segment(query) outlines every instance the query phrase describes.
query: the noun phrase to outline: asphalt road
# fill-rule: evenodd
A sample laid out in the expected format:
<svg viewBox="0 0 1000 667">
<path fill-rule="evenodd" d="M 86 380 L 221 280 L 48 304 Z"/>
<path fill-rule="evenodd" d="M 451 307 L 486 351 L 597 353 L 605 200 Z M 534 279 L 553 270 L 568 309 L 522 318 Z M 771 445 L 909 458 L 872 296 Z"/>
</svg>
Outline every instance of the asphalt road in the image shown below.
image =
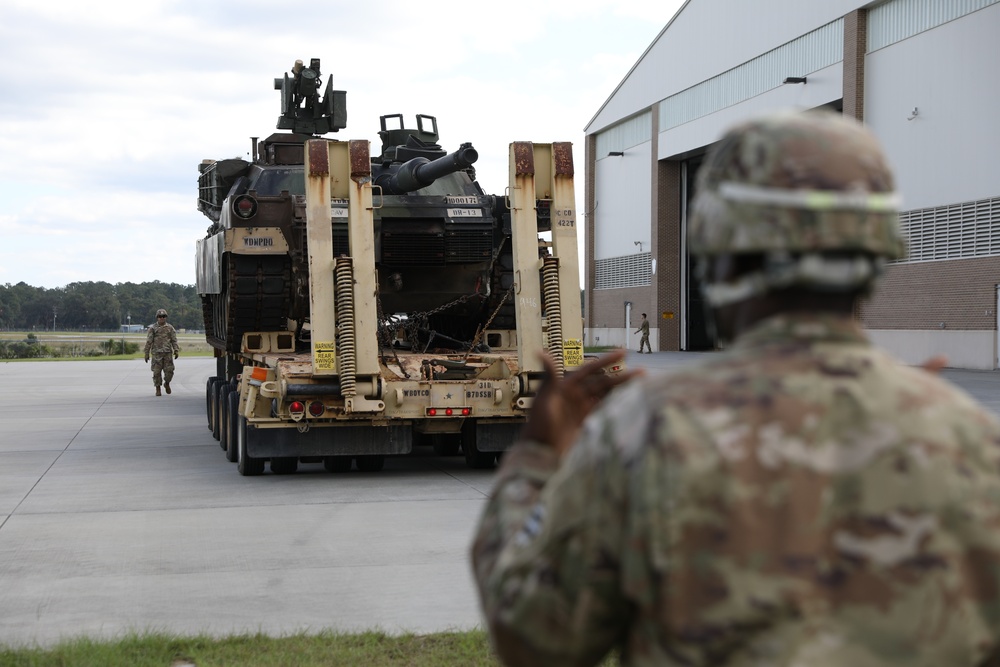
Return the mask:
<svg viewBox="0 0 1000 667">
<path fill-rule="evenodd" d="M 388 460 L 382 473 L 331 475 L 319 464 L 302 465 L 296 475 L 241 478 L 208 431 L 204 411 L 205 381 L 215 368 L 212 358 L 180 358 L 171 396 L 154 397 L 147 366 L 141 361 L 0 363 L 0 645 L 47 644 L 71 636 L 115 637 L 127 631 L 162 630 L 182 634 L 262 631 L 271 635 L 326 629 L 430 632 L 479 626 L 480 619 L 467 559 L 472 531 L 492 483 L 492 472 L 467 470 L 461 457 L 441 458 L 419 448 L 413 456 Z M 948 376 L 1000 413 L 1000 372 L 944 371 Z M 704 355 L 679 353 L 632 354 L 628 363 L 667 372 L 696 361 Z"/>
</svg>

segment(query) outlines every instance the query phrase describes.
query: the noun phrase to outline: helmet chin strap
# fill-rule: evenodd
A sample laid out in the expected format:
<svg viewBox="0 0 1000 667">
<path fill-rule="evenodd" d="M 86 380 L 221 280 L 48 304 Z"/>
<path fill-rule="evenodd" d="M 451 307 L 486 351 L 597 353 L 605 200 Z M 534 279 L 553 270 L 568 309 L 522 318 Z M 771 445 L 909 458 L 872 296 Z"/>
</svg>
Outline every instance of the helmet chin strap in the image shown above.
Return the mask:
<svg viewBox="0 0 1000 667">
<path fill-rule="evenodd" d="M 732 304 L 776 290 L 795 286 L 820 292 L 846 292 L 872 284 L 881 276 L 884 266 L 884 260 L 866 255 L 858 255 L 850 257 L 830 257 L 815 253 L 794 257 L 785 252 L 765 254 L 764 265 L 761 270 L 748 273 L 731 282 L 719 283 L 710 283 L 705 280 L 705 270 L 699 270 L 704 294 L 709 305 L 715 308 Z"/>
</svg>

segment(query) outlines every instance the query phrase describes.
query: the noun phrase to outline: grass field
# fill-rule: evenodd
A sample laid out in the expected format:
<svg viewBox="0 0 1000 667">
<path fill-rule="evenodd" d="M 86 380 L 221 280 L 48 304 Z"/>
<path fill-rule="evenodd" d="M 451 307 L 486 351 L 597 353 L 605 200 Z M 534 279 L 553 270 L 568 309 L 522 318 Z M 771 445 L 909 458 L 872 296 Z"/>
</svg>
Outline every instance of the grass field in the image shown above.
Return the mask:
<svg viewBox="0 0 1000 667">
<path fill-rule="evenodd" d="M 0 667 L 341 667 L 500 667 L 501 663 L 494 654 L 485 631 L 474 630 L 463 632 L 446 632 L 423 635 L 408 634 L 395 636 L 376 631 L 351 634 L 327 632 L 312 635 L 300 634 L 276 638 L 260 634 L 213 638 L 205 636 L 181 637 L 158 633 L 128 635 L 118 640 L 100 641 L 83 638 L 66 641 L 50 648 L 6 647 L 0 645 Z M 620 663 L 616 655 L 611 655 L 599 667 L 618 667 Z"/>
<path fill-rule="evenodd" d="M 50 648 L 0 648 L 0 667 L 211 667 L 215 666 L 266 667 L 360 666 L 375 667 L 402 665 L 415 667 L 451 665 L 493 667 L 501 664 L 494 656 L 484 631 L 471 631 L 416 635 L 393 636 L 377 632 L 352 634 L 324 633 L 313 635 L 300 634 L 273 639 L 262 634 L 239 635 L 218 639 L 205 636 L 181 637 L 158 633 L 126 636 L 116 641 L 77 639 L 64 642 Z"/>
<path fill-rule="evenodd" d="M 1 331 L 0 341 L 25 341 L 32 333 L 39 345 L 46 346 L 53 354 L 41 358 L 23 359 L 5 359 L 1 361 L 43 361 L 91 359 L 142 359 L 146 337 L 146 333 L 90 332 L 56 331 L 27 332 Z M 212 351 L 203 334 L 187 333 L 178 333 L 178 341 L 182 356 L 212 356 Z M 124 341 L 138 346 L 138 351 L 130 355 L 114 354 L 102 354 L 102 343 L 106 344 L 109 340 Z"/>
</svg>

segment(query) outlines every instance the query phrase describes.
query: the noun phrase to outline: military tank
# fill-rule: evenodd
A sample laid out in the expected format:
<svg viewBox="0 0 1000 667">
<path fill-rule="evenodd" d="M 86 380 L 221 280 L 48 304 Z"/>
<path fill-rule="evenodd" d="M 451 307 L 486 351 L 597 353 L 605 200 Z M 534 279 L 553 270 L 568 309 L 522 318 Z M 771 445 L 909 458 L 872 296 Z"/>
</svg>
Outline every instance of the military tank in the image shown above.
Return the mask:
<svg viewBox="0 0 1000 667">
<path fill-rule="evenodd" d="M 514 308 L 510 293 L 514 281 L 510 237 L 510 217 L 503 196 L 486 194 L 476 179 L 474 165 L 479 155 L 470 142 L 449 153 L 440 146 L 436 117 L 417 114 L 415 128 L 406 128 L 401 113 L 380 116 L 381 151 L 371 158 L 378 295 L 379 338 L 383 345 L 422 350 L 485 348 L 477 333 L 486 329 L 515 329 Z M 312 59 L 307 67 L 300 61 L 273 86 L 280 91 L 281 111 L 275 132 L 261 141 L 251 137 L 250 159 L 204 160 L 199 167 L 198 209 L 212 221 L 197 249 L 197 287 L 202 299 L 207 341 L 220 352 L 238 353 L 244 332 L 294 331 L 297 349 L 309 347 L 309 289 L 305 211 L 304 146 L 306 141 L 346 128 L 346 92 L 334 89 L 331 75 L 321 96 L 320 59 Z M 332 200 L 331 225 L 335 256 L 347 253 L 347 201 Z M 548 225 L 544 208 L 539 210 L 539 231 Z"/>
</svg>

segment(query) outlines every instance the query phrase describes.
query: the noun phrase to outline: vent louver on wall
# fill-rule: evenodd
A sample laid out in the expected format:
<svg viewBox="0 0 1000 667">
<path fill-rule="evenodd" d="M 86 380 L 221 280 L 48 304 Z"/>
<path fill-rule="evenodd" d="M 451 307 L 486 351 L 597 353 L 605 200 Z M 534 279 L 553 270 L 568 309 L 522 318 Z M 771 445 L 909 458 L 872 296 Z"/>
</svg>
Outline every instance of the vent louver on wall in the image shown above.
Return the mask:
<svg viewBox="0 0 1000 667">
<path fill-rule="evenodd" d="M 1000 197 L 982 200 L 908 211 L 900 214 L 901 230 L 908 243 L 908 258 L 894 263 L 902 263 L 1000 255 Z"/>
<path fill-rule="evenodd" d="M 646 252 L 623 256 L 596 260 L 595 265 L 595 282 L 594 289 L 608 289 L 647 286 L 651 284 L 651 253 Z"/>
</svg>

